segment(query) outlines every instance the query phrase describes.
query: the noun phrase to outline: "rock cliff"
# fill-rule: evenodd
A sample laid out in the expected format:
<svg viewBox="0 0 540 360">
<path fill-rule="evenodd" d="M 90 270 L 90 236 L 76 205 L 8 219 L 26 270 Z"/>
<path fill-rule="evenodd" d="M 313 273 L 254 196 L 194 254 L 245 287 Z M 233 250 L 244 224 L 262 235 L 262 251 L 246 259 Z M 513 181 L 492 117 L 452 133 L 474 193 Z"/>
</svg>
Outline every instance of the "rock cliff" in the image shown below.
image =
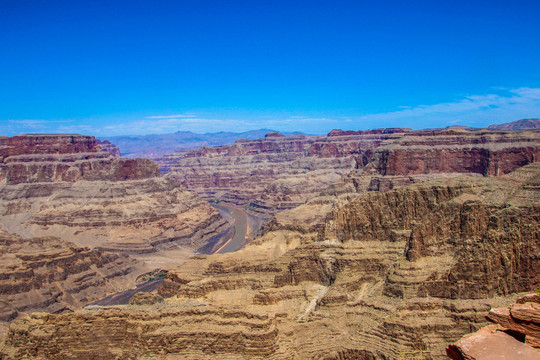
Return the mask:
<svg viewBox="0 0 540 360">
<path fill-rule="evenodd" d="M 514 301 L 524 292 L 540 286 L 540 242 L 538 238 L 540 227 L 540 164 L 534 163 L 503 176 L 489 177 L 474 175 L 435 179 L 382 193 L 371 192 L 358 195 L 330 192 L 303 205 L 325 207 L 325 217 L 311 218 L 298 209 L 287 212 L 288 216 L 277 217 L 266 227 L 264 235 L 236 253 L 195 257 L 167 275 L 159 293 L 168 299 L 159 304 L 118 306 L 110 308 L 90 308 L 70 314 L 37 314 L 14 321 L 0 352 L 4 358 L 142 358 L 229 359 L 241 357 L 279 359 L 393 359 L 420 355 L 427 359 L 444 359 L 446 345 L 485 325 L 484 313 L 491 307 L 499 307 Z"/>
<path fill-rule="evenodd" d="M 82 247 L 88 246 L 137 254 L 149 253 L 162 248 L 180 245 L 190 249 L 195 249 L 203 245 L 212 236 L 227 226 L 226 222 L 217 211 L 191 192 L 185 190 L 170 178 L 161 178 L 156 162 L 145 159 L 124 159 L 116 157 L 118 150 L 112 144 L 99 142 L 92 137 L 79 135 L 24 135 L 0 139 L 0 165 L 1 183 L 0 206 L 1 222 L 8 232 L 28 237 L 43 236 L 56 236 Z"/>
<path fill-rule="evenodd" d="M 0 300 L 4 302 L 5 314 L 2 319 L 12 320 L 12 315 L 32 310 L 57 311 L 67 308 L 75 309 L 112 293 L 134 285 L 136 276 L 155 269 L 166 269 L 179 264 L 229 225 L 218 212 L 194 193 L 179 186 L 173 179 L 161 177 L 156 162 L 144 159 L 123 159 L 118 157 L 118 149 L 110 143 L 97 141 L 93 137 L 78 135 L 24 135 L 0 139 L 0 230 L 1 265 L 0 270 Z"/>
<path fill-rule="evenodd" d="M 269 215 L 279 211 L 294 208 L 319 194 L 351 174 L 356 178 L 357 191 L 377 190 L 382 191 L 424 180 L 431 174 L 473 173 L 488 176 L 500 176 L 537 160 L 540 153 L 540 131 L 508 132 L 482 130 L 473 132 L 460 129 L 436 131 L 413 131 L 409 129 L 378 129 L 367 131 L 348 131 L 334 130 L 326 136 L 270 136 L 256 140 L 240 140 L 228 146 L 201 149 L 160 159 L 161 166 L 187 188 L 196 191 L 203 197 L 210 200 L 215 199 L 246 207 L 251 212 Z"/>
<path fill-rule="evenodd" d="M 515 360 L 527 359 L 532 360 L 540 360 L 540 296 L 536 294 L 529 294 L 521 298 L 515 303 L 507 307 L 491 309 L 486 318 L 496 324 L 487 326 L 472 334 L 466 335 L 457 342 L 448 346 L 446 353 L 451 359 L 458 360 L 468 359 L 473 360 L 490 360 L 494 359 Z"/>
<path fill-rule="evenodd" d="M 52 313 L 57 313 L 71 309 L 77 309 L 108 294 L 134 285 L 137 276 L 146 270 L 142 264 L 127 256 L 94 249 L 82 248 L 56 238 L 48 237 L 26 239 L 0 231 L 0 301 L 3 305 L 0 311 L 0 329 L 3 323 L 15 319 L 18 315 L 40 310 Z"/>
</svg>

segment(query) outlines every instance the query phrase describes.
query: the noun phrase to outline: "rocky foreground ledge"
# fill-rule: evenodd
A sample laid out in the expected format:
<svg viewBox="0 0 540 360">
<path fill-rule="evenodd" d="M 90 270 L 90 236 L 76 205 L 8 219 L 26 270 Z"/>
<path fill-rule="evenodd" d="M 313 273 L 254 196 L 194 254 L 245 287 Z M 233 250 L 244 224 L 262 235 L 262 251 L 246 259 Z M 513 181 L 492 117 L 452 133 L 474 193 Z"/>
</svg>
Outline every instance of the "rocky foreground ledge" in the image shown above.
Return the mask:
<svg viewBox="0 0 540 360">
<path fill-rule="evenodd" d="M 507 307 L 491 309 L 485 318 L 496 324 L 487 326 L 472 334 L 466 335 L 457 342 L 449 346 L 446 351 L 448 356 L 454 360 L 520 360 L 524 359 L 531 360 L 540 360 L 540 296 L 536 294 L 530 294 L 520 298 L 513 304 Z"/>
</svg>

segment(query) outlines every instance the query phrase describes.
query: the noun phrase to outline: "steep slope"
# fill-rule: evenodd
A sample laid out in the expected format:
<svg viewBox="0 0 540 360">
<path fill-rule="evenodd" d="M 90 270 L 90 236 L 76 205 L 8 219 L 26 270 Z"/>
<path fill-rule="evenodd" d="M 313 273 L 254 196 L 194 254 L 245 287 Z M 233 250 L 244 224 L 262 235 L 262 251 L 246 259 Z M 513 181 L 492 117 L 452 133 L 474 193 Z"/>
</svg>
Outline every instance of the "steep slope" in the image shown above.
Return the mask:
<svg viewBox="0 0 540 360">
<path fill-rule="evenodd" d="M 92 137 L 77 135 L 26 135 L 0 139 L 0 177 L 3 181 L 0 185 L 0 206 L 1 222 L 8 232 L 20 234 L 25 237 L 56 236 L 80 246 L 100 247 L 104 249 L 128 252 L 135 255 L 153 252 L 161 248 L 183 246 L 188 249 L 195 249 L 205 244 L 208 239 L 228 225 L 218 212 L 191 192 L 185 190 L 171 179 L 159 177 L 160 173 L 156 163 L 146 159 L 125 159 L 116 157 L 118 149 L 108 143 L 100 143 Z"/>
<path fill-rule="evenodd" d="M 118 306 L 111 309 L 91 308 L 71 314 L 50 315 L 38 314 L 14 322 L 0 351 L 7 360 L 24 357 L 42 358 L 113 357 L 229 359 L 241 357 L 278 359 L 303 358 L 326 359 L 392 359 L 421 353 L 424 358 L 444 359 L 445 345 L 486 324 L 483 315 L 489 308 L 513 302 L 521 292 L 540 286 L 540 230 L 540 164 L 534 163 L 509 174 L 498 177 L 467 176 L 436 179 L 383 193 L 369 192 L 349 199 L 340 198 L 321 221 L 289 220 L 298 227 L 282 226 L 279 220 L 271 222 L 263 236 L 237 253 L 195 257 L 168 275 L 159 292 L 169 297 L 163 304 Z"/>
<path fill-rule="evenodd" d="M 75 309 L 121 289 L 133 286 L 138 275 L 149 270 L 128 256 L 105 252 L 95 249 L 81 248 L 57 238 L 47 237 L 26 239 L 0 231 L 0 305 L 0 329 L 8 322 L 22 314 L 40 310 L 52 313 L 57 313 L 69 309 Z"/>
<path fill-rule="evenodd" d="M 285 137 L 278 134 L 268 134 L 265 138 L 256 140 L 240 140 L 229 146 L 200 149 L 192 152 L 179 154 L 174 164 L 174 155 L 161 160 L 161 166 L 167 168 L 175 178 L 187 188 L 197 192 L 206 199 L 223 201 L 246 207 L 251 212 L 269 215 L 281 210 L 292 209 L 317 195 L 345 177 L 354 177 L 355 191 L 378 190 L 384 191 L 423 180 L 431 174 L 475 173 L 483 175 L 502 175 L 536 160 L 540 154 L 540 131 L 522 132 L 478 131 L 472 132 L 461 129 L 437 131 L 412 131 L 408 129 L 379 129 L 368 131 L 348 131 L 334 130 L 326 136 L 293 136 Z"/>
<path fill-rule="evenodd" d="M 406 131 L 401 129 L 386 129 L 356 133 L 334 131 L 327 136 L 311 136 L 296 135 L 287 137 L 276 133 L 267 134 L 265 138 L 254 140 L 240 140 L 229 146 L 209 148 L 204 147 L 177 159 L 176 164 L 170 165 L 171 160 L 167 159 L 171 174 L 187 188 L 196 191 L 205 199 L 225 201 L 240 206 L 249 205 L 252 212 L 264 214 L 272 214 L 280 210 L 293 208 L 313 197 L 346 174 L 363 166 L 370 151 L 376 147 L 393 132 Z"/>
</svg>

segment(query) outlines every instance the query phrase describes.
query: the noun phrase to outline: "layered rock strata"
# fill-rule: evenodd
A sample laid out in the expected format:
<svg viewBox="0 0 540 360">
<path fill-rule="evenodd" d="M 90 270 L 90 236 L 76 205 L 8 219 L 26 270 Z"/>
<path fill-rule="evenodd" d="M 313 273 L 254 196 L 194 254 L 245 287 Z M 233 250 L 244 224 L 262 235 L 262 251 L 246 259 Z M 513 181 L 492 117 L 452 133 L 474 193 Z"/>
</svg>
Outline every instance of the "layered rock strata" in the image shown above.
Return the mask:
<svg viewBox="0 0 540 360">
<path fill-rule="evenodd" d="M 97 249 L 82 248 L 56 238 L 48 237 L 26 239 L 0 231 L 0 328 L 20 315 L 38 310 L 53 313 L 77 309 L 108 294 L 135 285 L 135 277 L 146 270 L 144 266 L 128 256 L 105 252 Z"/>
<path fill-rule="evenodd" d="M 161 178 L 157 163 L 144 159 L 119 159 L 118 148 L 107 142 L 99 142 L 92 137 L 79 135 L 24 135 L 0 139 L 0 228 L 4 230 L 0 235 L 0 309 L 0 320 L 10 321 L 20 313 L 38 310 L 56 312 L 67 308 L 75 309 L 118 291 L 135 286 L 137 276 L 156 269 L 166 269 L 178 265 L 217 234 L 230 226 L 213 207 L 169 178 Z"/>
<path fill-rule="evenodd" d="M 58 236 L 79 246 L 100 247 L 107 250 L 124 251 L 134 254 L 153 252 L 160 248 L 180 245 L 190 249 L 196 249 L 204 244 L 208 239 L 228 226 L 218 212 L 191 192 L 187 191 L 169 178 L 161 178 L 157 163 L 144 159 L 124 159 L 116 157 L 118 150 L 113 144 L 96 141 L 93 137 L 78 135 L 24 135 L 0 139 L 0 177 L 3 181 L 0 185 L 0 206 L 1 222 L 8 232 L 28 237 L 43 236 Z"/>
<path fill-rule="evenodd" d="M 272 221 L 263 236 L 236 253 L 193 257 L 179 269 L 169 272 L 160 290 L 161 296 L 168 297 L 163 304 L 118 306 L 111 309 L 93 308 L 71 314 L 49 315 L 39 314 L 16 321 L 11 327 L 6 341 L 0 351 L 6 359 L 29 357 L 39 358 L 110 357 L 231 359 L 241 357 L 279 359 L 301 358 L 306 359 L 392 359 L 415 356 L 430 359 L 444 359 L 446 345 L 485 325 L 484 312 L 516 300 L 520 293 L 540 286 L 540 244 L 538 237 L 540 226 L 540 165 L 535 163 L 501 177 L 471 176 L 432 180 L 382 193 L 368 193 L 349 198 L 339 198 L 323 219 L 301 218 L 284 223 L 279 219 Z"/>
<path fill-rule="evenodd" d="M 249 212 L 270 215 L 280 211 L 294 208 L 319 194 L 333 184 L 352 174 L 357 180 L 357 191 L 384 191 L 423 180 L 429 175 L 464 173 L 480 174 L 486 176 L 500 176 L 537 160 L 540 153 L 540 131 L 508 132 L 482 130 L 473 132 L 459 129 L 436 131 L 413 131 L 409 129 L 380 129 L 369 131 L 348 131 L 334 130 L 326 136 L 306 136 L 298 135 L 285 137 L 275 133 L 258 140 L 239 140 L 232 145 L 212 148 L 205 147 L 188 153 L 180 153 L 163 158 L 159 164 L 187 188 L 196 191 L 206 199 L 223 201 L 245 207 Z"/>
</svg>

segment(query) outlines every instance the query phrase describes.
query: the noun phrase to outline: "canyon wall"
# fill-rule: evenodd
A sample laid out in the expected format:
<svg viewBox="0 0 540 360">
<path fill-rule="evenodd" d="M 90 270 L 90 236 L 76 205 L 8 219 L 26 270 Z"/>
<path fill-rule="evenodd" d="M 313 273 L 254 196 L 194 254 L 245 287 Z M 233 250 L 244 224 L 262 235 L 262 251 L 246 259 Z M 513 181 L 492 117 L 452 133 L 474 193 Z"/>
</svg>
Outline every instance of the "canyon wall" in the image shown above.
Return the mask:
<svg viewBox="0 0 540 360">
<path fill-rule="evenodd" d="M 70 314 L 37 314 L 14 321 L 0 352 L 4 358 L 117 358 L 128 357 L 224 359 L 243 357 L 277 359 L 394 359 L 402 357 L 420 356 L 426 359 L 444 359 L 446 345 L 487 324 L 484 315 L 489 309 L 513 302 L 522 293 L 540 287 L 540 238 L 540 164 L 534 163 L 497 178 L 474 175 L 439 178 L 382 193 L 338 194 L 324 217 L 309 219 L 306 207 L 329 205 L 327 194 L 309 201 L 300 208 L 281 213 L 266 226 L 264 235 L 236 253 L 194 257 L 168 275 L 159 291 L 166 299 L 163 303 L 92 308 Z"/>
<path fill-rule="evenodd" d="M 56 313 L 76 309 L 116 291 L 134 286 L 137 276 L 149 270 L 140 263 L 126 255 L 106 252 L 96 249 L 82 248 L 54 237 L 46 237 L 26 239 L 0 230 L 0 339 L 8 323 L 22 314 L 27 314 L 34 311 L 44 311 L 50 313 Z"/>
<path fill-rule="evenodd" d="M 161 178 L 157 163 L 146 159 L 124 159 L 117 157 L 119 151 L 113 144 L 97 141 L 93 137 L 78 135 L 23 135 L 10 138 L 0 138 L 0 176 L 1 182 L 0 206 L 1 222 L 8 232 L 26 237 L 45 236 L 58 236 L 79 246 L 100 247 L 107 250 L 124 251 L 135 255 L 153 252 L 161 248 L 180 245 L 195 250 L 228 225 L 218 212 L 191 192 L 187 191 L 170 178 Z"/>
<path fill-rule="evenodd" d="M 240 140 L 229 146 L 199 149 L 188 153 L 182 152 L 165 157 L 159 160 L 162 169 L 170 174 L 187 188 L 197 191 L 204 199 L 222 201 L 246 207 L 248 211 L 269 216 L 279 211 L 293 208 L 304 203 L 348 176 L 356 177 L 357 191 L 377 190 L 382 191 L 424 180 L 430 174 L 474 173 L 486 176 L 499 176 L 535 161 L 540 154 L 540 131 L 507 132 L 482 130 L 473 132 L 460 129 L 433 131 L 413 131 L 409 129 L 379 129 L 368 131 L 348 131 L 334 130 L 326 136 L 309 136 L 298 135 L 285 137 L 276 133 L 268 134 L 265 138 L 256 140 Z"/>
<path fill-rule="evenodd" d="M 121 159 L 117 147 L 109 143 L 97 141 L 93 137 L 78 135 L 23 135 L 9 138 L 0 138 L 0 260 L 0 298 L 6 313 L 0 320 L 10 321 L 19 314 L 37 310 L 52 312 L 78 308 L 112 293 L 134 286 L 139 275 L 158 269 L 166 269 L 178 265 L 229 225 L 214 208 L 195 194 L 178 185 L 173 179 L 161 177 L 157 163 L 146 159 Z"/>
</svg>

